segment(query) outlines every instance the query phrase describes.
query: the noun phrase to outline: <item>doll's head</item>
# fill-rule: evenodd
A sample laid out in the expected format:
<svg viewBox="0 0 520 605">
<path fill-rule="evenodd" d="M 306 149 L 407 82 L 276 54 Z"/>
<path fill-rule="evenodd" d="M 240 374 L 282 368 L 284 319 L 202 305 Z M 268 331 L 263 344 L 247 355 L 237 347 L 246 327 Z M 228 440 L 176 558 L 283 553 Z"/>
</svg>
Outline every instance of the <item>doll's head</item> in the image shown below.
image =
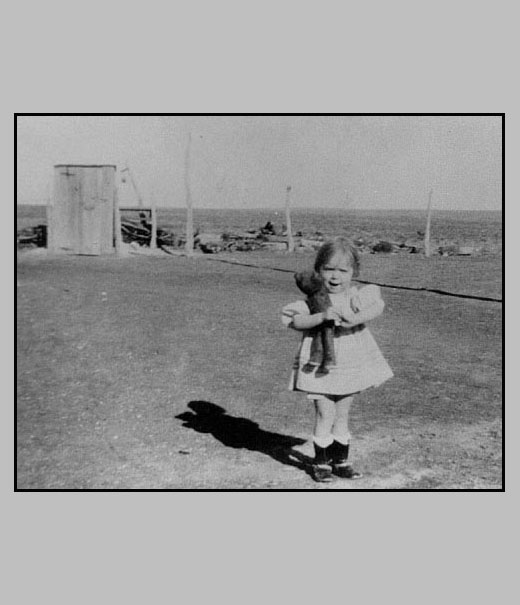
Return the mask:
<svg viewBox="0 0 520 605">
<path fill-rule="evenodd" d="M 322 290 L 324 284 L 321 276 L 313 271 L 303 271 L 295 274 L 295 280 L 297 285 L 299 289 L 307 295 L 311 296 Z"/>
<path fill-rule="evenodd" d="M 317 274 L 321 274 L 323 269 L 334 259 L 344 259 L 346 265 L 352 268 L 354 278 L 359 276 L 360 262 L 359 253 L 353 244 L 347 239 L 343 237 L 338 237 L 324 243 L 318 251 L 316 257 L 314 265 L 314 270 Z"/>
</svg>

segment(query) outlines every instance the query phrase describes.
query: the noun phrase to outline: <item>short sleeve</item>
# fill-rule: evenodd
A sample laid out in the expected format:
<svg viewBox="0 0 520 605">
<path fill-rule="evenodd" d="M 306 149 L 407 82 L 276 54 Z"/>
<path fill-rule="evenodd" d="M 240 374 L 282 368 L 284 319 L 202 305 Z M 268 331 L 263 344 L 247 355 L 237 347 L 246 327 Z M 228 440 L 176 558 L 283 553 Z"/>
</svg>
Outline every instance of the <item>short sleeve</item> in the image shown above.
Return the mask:
<svg viewBox="0 0 520 605">
<path fill-rule="evenodd" d="M 285 327 L 290 327 L 294 316 L 300 314 L 309 315 L 310 311 L 307 305 L 304 301 L 301 300 L 287 305 L 282 309 L 282 322 Z"/>
<path fill-rule="evenodd" d="M 359 309 L 356 313 L 356 324 L 364 323 L 378 317 L 384 311 L 384 305 L 379 286 L 378 286 L 372 284 L 362 288 L 358 291 L 356 305 Z"/>
<path fill-rule="evenodd" d="M 382 302 L 381 291 L 379 286 L 371 284 L 361 288 L 357 290 L 357 295 L 360 302 L 361 308 L 368 307 L 378 303 Z"/>
</svg>

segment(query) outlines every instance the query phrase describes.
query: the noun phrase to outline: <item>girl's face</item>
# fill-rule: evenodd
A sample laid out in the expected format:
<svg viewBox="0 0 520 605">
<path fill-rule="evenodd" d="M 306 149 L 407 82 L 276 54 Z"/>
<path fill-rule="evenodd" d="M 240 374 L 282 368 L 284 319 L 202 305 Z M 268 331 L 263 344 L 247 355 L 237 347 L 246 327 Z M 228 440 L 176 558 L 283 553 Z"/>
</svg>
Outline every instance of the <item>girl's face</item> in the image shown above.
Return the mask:
<svg viewBox="0 0 520 605">
<path fill-rule="evenodd" d="M 337 253 L 324 265 L 323 265 L 319 272 L 324 282 L 325 287 L 328 293 L 341 293 L 345 292 L 350 288 L 351 280 L 353 276 L 353 269 L 350 258 L 341 253 Z"/>
</svg>

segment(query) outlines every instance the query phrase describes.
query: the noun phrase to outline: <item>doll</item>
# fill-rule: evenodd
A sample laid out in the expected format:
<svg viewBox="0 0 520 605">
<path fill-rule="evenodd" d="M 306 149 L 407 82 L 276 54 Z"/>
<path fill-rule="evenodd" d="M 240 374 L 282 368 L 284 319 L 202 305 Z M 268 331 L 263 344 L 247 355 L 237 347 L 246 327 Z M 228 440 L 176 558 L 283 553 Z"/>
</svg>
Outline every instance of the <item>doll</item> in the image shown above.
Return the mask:
<svg viewBox="0 0 520 605">
<path fill-rule="evenodd" d="M 303 368 L 304 372 L 311 373 L 317 365 L 316 375 L 326 375 L 336 364 L 334 345 L 334 322 L 330 321 L 322 324 L 311 330 L 313 336 L 309 361 Z M 322 312 L 331 306 L 330 298 L 324 287 L 321 277 L 313 271 L 303 271 L 295 274 L 295 280 L 298 287 L 307 297 L 306 301 L 309 307 L 311 314 Z"/>
</svg>

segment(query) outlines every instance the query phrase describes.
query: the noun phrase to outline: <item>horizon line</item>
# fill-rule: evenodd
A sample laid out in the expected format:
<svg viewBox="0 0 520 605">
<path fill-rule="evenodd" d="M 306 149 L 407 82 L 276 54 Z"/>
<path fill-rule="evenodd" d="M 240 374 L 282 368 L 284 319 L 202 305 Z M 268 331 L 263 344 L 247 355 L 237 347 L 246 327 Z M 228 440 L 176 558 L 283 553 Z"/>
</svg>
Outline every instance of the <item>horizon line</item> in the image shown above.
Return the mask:
<svg viewBox="0 0 520 605">
<path fill-rule="evenodd" d="M 355 207 L 333 206 L 317 207 L 319 206 L 296 206 L 291 208 L 291 211 L 349 211 L 391 212 L 413 211 L 418 212 L 426 212 L 426 208 L 408 207 L 392 208 L 370 207 Z M 193 206 L 193 210 L 238 210 L 253 211 L 264 210 L 285 213 L 285 208 L 278 206 L 269 206 L 239 207 L 234 206 L 218 207 L 203 207 Z M 459 212 L 502 212 L 504 208 L 444 208 L 446 207 L 437 208 L 433 207 L 432 211 Z M 47 202 L 26 202 L 17 200 L 16 206 L 47 206 Z M 156 208 L 166 210 L 185 210 L 187 206 L 171 206 L 157 205 Z M 123 205 L 124 207 L 139 210 L 140 206 Z M 149 208 L 150 206 L 144 204 L 143 208 Z"/>
</svg>

